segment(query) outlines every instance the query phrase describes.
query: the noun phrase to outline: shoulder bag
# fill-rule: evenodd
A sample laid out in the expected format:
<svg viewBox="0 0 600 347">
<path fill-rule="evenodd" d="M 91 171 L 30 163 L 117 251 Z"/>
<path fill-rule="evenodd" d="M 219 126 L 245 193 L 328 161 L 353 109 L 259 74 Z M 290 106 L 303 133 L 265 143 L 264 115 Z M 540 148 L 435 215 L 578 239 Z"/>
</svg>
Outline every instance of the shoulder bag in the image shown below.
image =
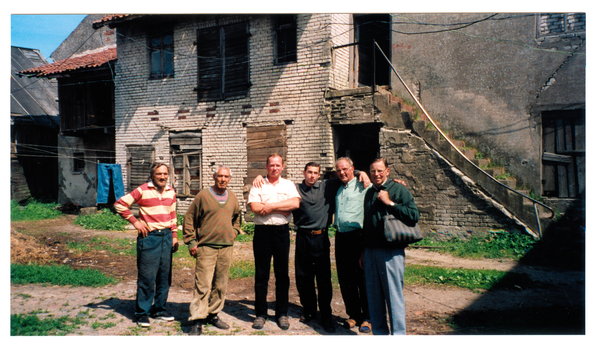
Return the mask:
<svg viewBox="0 0 600 347">
<path fill-rule="evenodd" d="M 384 227 L 384 236 L 387 242 L 394 243 L 398 243 L 409 244 L 417 242 L 423 239 L 423 235 L 417 222 L 414 226 L 409 226 L 405 224 L 401 221 L 392 215 L 388 213 L 386 208 L 386 213 L 383 217 Z"/>
</svg>

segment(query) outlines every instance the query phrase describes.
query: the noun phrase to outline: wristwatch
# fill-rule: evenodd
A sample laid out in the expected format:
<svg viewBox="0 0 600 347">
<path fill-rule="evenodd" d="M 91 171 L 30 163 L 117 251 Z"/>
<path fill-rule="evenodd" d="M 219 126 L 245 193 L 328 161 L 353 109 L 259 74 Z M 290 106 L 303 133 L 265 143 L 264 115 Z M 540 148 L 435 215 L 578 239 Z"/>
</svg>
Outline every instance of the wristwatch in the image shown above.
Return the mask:
<svg viewBox="0 0 600 347">
<path fill-rule="evenodd" d="M 394 204 L 393 200 L 389 206 L 391 207 L 395 206 L 395 202 Z"/>
</svg>

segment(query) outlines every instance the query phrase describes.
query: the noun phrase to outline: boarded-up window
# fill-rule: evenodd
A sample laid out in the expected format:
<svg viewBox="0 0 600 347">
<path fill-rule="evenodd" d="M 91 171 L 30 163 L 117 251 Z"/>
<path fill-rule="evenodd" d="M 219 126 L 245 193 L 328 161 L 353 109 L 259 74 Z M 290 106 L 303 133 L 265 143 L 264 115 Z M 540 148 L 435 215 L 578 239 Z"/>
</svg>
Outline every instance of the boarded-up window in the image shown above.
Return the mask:
<svg viewBox="0 0 600 347">
<path fill-rule="evenodd" d="M 209 101 L 220 100 L 237 97 L 246 97 L 249 86 L 249 39 L 248 24 L 244 22 L 223 26 L 199 29 L 197 33 L 198 43 L 198 85 L 197 89 L 199 101 Z"/>
<path fill-rule="evenodd" d="M 147 182 L 149 178 L 150 168 L 154 159 L 154 147 L 150 145 L 127 145 L 128 153 L 128 161 L 127 165 L 128 171 L 128 183 L 127 181 L 128 191 L 130 191 Z"/>
<path fill-rule="evenodd" d="M 170 142 L 172 169 L 172 175 L 171 180 L 173 185 L 177 192 L 178 197 L 193 197 L 200 191 L 201 187 L 201 132 L 191 132 L 174 132 L 170 134 Z"/>
<path fill-rule="evenodd" d="M 543 195 L 547 196 L 568 198 L 581 197 L 585 189 L 585 119 L 584 110 L 573 110 L 569 111 L 554 111 L 542 113 L 543 144 L 542 173 Z"/>
<path fill-rule="evenodd" d="M 270 153 L 277 153 L 281 155 L 285 166 L 287 153 L 286 133 L 286 129 L 285 125 L 275 125 L 273 126 L 267 126 L 247 127 L 247 146 L 248 164 L 247 177 L 244 184 L 251 184 L 253 179 L 258 175 L 266 176 L 266 160 Z M 281 177 L 287 177 L 287 172 L 285 167 Z"/>
</svg>

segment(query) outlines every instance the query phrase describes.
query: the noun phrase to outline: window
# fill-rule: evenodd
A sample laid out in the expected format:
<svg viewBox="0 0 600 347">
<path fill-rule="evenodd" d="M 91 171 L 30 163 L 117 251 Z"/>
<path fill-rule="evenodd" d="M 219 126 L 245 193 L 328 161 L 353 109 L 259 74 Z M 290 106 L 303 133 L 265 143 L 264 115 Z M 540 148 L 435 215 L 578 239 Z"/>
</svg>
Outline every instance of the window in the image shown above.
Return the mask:
<svg viewBox="0 0 600 347">
<path fill-rule="evenodd" d="M 131 191 L 141 185 L 149 181 L 150 177 L 149 176 L 150 168 L 154 160 L 154 147 L 151 145 L 127 145 L 128 154 L 127 169 L 128 176 L 127 185 L 127 191 Z"/>
<path fill-rule="evenodd" d="M 177 192 L 178 197 L 194 197 L 200 191 L 201 187 L 201 132 L 191 131 L 173 132 L 170 135 L 170 147 L 173 172 L 171 179 L 174 187 Z"/>
<path fill-rule="evenodd" d="M 149 49 L 150 71 L 150 78 L 159 78 L 172 77 L 174 73 L 174 44 L 172 31 L 168 33 L 163 33 L 149 36 Z"/>
<path fill-rule="evenodd" d="M 214 101 L 246 96 L 250 85 L 249 76 L 249 35 L 247 23 L 237 23 L 230 25 L 201 29 L 197 31 L 198 41 L 198 85 L 197 89 L 199 101 Z"/>
<path fill-rule="evenodd" d="M 551 197 L 568 198 L 580 197 L 585 190 L 585 117 L 583 108 L 578 110 L 554 111 L 542 112 L 542 129 L 543 133 L 542 142 L 543 147 L 542 166 L 542 175 L 543 195 Z"/>
<path fill-rule="evenodd" d="M 73 160 L 73 172 L 76 173 L 80 173 L 84 172 L 85 168 L 85 157 L 84 153 L 80 152 L 77 152 L 72 155 L 74 155 Z"/>
<path fill-rule="evenodd" d="M 273 17 L 274 45 L 275 49 L 274 56 L 274 64 L 280 64 L 292 62 L 296 62 L 297 58 L 297 44 L 296 21 L 296 15 L 286 14 L 288 15 L 277 15 Z"/>
<path fill-rule="evenodd" d="M 549 36 L 565 36 L 569 34 L 580 33 L 585 33 L 586 25 L 586 13 L 545 13 L 537 15 L 537 37 L 539 38 Z"/>
</svg>

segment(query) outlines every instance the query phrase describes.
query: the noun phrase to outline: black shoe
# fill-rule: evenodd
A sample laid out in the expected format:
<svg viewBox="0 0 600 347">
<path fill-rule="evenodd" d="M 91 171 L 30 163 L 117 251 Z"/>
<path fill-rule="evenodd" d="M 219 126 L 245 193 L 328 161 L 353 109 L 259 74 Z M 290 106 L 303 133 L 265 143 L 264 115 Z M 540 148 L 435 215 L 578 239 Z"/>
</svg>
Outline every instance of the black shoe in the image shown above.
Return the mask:
<svg viewBox="0 0 600 347">
<path fill-rule="evenodd" d="M 146 316 L 142 316 L 137 319 L 138 326 L 146 328 L 150 327 L 150 322 L 148 317 Z"/>
<path fill-rule="evenodd" d="M 189 333 L 189 335 L 201 335 L 202 333 L 202 321 L 200 320 L 193 320 L 194 324 L 193 324 L 191 329 Z"/>
<path fill-rule="evenodd" d="M 170 315 L 165 312 L 157 314 L 152 314 L 151 316 L 153 319 L 165 321 L 174 321 L 174 317 Z"/>
<path fill-rule="evenodd" d="M 314 320 L 315 319 L 315 315 L 308 314 L 304 314 L 306 315 L 301 316 L 299 320 L 302 323 L 307 323 Z"/>
<path fill-rule="evenodd" d="M 266 318 L 264 317 L 258 316 L 260 317 L 256 317 L 252 326 L 252 328 L 256 329 L 260 329 L 259 330 L 263 328 L 266 322 Z"/>
<path fill-rule="evenodd" d="M 288 330 L 290 326 L 289 323 L 288 317 L 286 316 L 282 316 L 277 319 L 277 323 L 279 327 L 283 330 Z"/>
<path fill-rule="evenodd" d="M 326 332 L 329 333 L 334 333 L 335 331 L 335 325 L 332 319 L 333 318 L 323 318 L 325 319 L 321 319 L 321 325 Z"/>
<path fill-rule="evenodd" d="M 219 329 L 221 329 L 225 330 L 230 328 L 230 326 L 226 323 L 219 319 L 217 315 L 213 315 L 215 316 L 210 316 L 207 318 L 207 322 Z"/>
</svg>

